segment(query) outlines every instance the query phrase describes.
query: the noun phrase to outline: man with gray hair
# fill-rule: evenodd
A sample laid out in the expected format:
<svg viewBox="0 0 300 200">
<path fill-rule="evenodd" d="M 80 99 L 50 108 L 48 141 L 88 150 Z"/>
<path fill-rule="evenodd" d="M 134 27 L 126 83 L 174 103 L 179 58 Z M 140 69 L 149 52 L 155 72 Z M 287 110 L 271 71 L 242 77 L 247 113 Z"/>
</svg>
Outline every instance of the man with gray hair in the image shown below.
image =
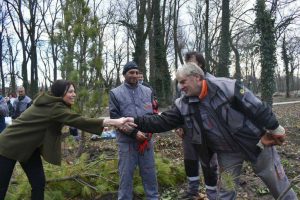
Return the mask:
<svg viewBox="0 0 300 200">
<path fill-rule="evenodd" d="M 219 183 L 223 186 L 218 192 L 218 198 L 224 200 L 229 200 L 236 199 L 236 191 L 226 186 L 227 182 L 222 180 L 223 174 L 228 173 L 234 178 L 236 185 L 240 175 L 242 167 L 244 161 L 249 161 L 251 164 L 255 173 L 259 176 L 266 185 L 276 200 L 285 190 L 288 190 L 282 199 L 289 200 L 294 200 L 298 198 L 292 189 L 288 189 L 290 184 L 288 179 L 280 162 L 280 158 L 276 150 L 275 145 L 282 145 L 285 138 L 285 132 L 284 127 L 280 126 L 270 106 L 260 100 L 249 90 L 236 80 L 227 78 L 209 77 L 205 77 L 203 71 L 197 66 L 191 63 L 188 63 L 177 71 L 176 76 L 181 89 L 186 95 L 175 100 L 175 104 L 171 109 L 161 113 L 160 115 L 144 116 L 132 119 L 140 131 L 149 132 L 162 132 L 174 129 L 184 124 L 193 134 L 192 138 L 193 142 L 198 144 L 201 152 L 201 160 L 208 163 L 208 158 L 209 152 L 205 153 L 209 148 L 217 154 L 221 178 Z"/>
<path fill-rule="evenodd" d="M 216 153 L 212 152 L 210 148 L 207 152 L 211 155 L 206 155 L 207 157 L 211 157 L 209 165 L 201 162 L 200 155 L 201 151 L 199 148 L 199 144 L 194 144 L 192 140 L 193 133 L 188 131 L 190 130 L 184 126 L 182 128 L 176 129 L 176 133 L 182 138 L 183 153 L 184 159 L 184 164 L 185 172 L 187 176 L 187 189 L 180 195 L 180 199 L 184 200 L 195 199 L 199 197 L 200 182 L 200 178 L 199 167 L 202 169 L 202 173 L 204 180 L 205 185 L 204 186 L 206 193 L 208 199 L 212 200 L 216 199 L 217 192 L 218 166 Z M 205 60 L 202 54 L 196 51 L 192 51 L 185 54 L 185 63 L 193 63 L 203 70 L 204 76 L 212 78 L 214 76 L 207 72 L 205 66 Z"/>
<path fill-rule="evenodd" d="M 26 89 L 22 86 L 20 86 L 17 88 L 18 98 L 15 99 L 13 103 L 13 113 L 12 118 L 15 119 L 21 115 L 32 103 L 32 99 L 26 95 L 25 90 Z"/>
</svg>

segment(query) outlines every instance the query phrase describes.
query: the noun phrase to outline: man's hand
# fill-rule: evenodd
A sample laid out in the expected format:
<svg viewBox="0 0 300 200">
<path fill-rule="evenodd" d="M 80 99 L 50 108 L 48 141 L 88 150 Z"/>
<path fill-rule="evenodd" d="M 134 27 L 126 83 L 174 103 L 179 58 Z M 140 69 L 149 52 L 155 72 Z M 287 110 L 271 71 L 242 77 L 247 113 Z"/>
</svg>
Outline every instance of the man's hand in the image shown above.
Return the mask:
<svg viewBox="0 0 300 200">
<path fill-rule="evenodd" d="M 147 138 L 143 132 L 139 131 L 138 131 L 136 135 L 136 139 L 140 142 L 142 142 L 147 139 Z"/>
<path fill-rule="evenodd" d="M 276 129 L 272 130 L 268 130 L 268 133 L 272 135 L 273 135 L 274 138 L 285 138 L 285 135 L 286 137 L 284 126 L 283 128 L 280 124 Z"/>
<path fill-rule="evenodd" d="M 282 145 L 282 144 L 285 140 L 286 136 L 284 126 L 283 128 L 280 124 L 276 129 L 272 130 L 268 130 L 268 132 L 266 133 L 270 134 L 274 142 L 274 145 Z"/>
<path fill-rule="evenodd" d="M 184 136 L 184 132 L 183 128 L 179 128 L 175 130 L 176 133 L 182 140 Z"/>
<path fill-rule="evenodd" d="M 260 140 L 264 147 L 265 146 L 271 146 L 275 144 L 275 142 L 271 135 L 268 133 L 267 133 L 263 135 Z"/>
<path fill-rule="evenodd" d="M 133 126 L 130 124 L 131 122 L 127 123 L 123 124 L 125 125 L 119 127 L 118 130 L 119 130 L 124 133 L 132 133 L 133 129 L 134 130 L 136 126 L 134 123 L 135 126 Z"/>
<path fill-rule="evenodd" d="M 260 141 L 263 146 L 269 146 L 278 145 L 282 145 L 285 139 L 285 135 L 280 137 L 274 135 L 269 133 L 267 133 L 261 137 Z"/>
</svg>

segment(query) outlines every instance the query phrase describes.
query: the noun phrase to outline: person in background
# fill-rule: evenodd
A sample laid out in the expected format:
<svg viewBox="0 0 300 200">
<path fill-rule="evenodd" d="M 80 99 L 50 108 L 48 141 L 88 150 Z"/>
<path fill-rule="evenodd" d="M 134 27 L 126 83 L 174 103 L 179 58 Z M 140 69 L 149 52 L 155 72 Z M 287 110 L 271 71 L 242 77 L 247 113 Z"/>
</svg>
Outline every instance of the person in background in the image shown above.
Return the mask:
<svg viewBox="0 0 300 200">
<path fill-rule="evenodd" d="M 131 137 L 117 130 L 118 156 L 119 156 L 118 161 L 119 172 L 119 181 L 118 200 L 133 200 L 133 178 L 135 169 L 138 165 L 142 180 L 146 197 L 147 200 L 158 200 L 159 198 L 158 188 L 155 165 L 153 143 L 151 133 L 136 132 L 132 132 Z M 129 117 L 128 116 L 134 117 L 153 114 L 153 109 L 152 105 L 153 95 L 151 89 L 138 83 L 139 70 L 137 64 L 132 61 L 126 64 L 123 69 L 123 75 L 125 79 L 125 82 L 116 88 L 112 89 L 110 92 L 109 109 L 111 118 Z"/>
<path fill-rule="evenodd" d="M 5 101 L 6 101 L 9 112 L 8 116 L 11 117 L 12 116 L 14 111 L 12 102 L 10 98 L 11 97 L 5 97 Z"/>
<path fill-rule="evenodd" d="M 13 103 L 14 113 L 13 111 L 12 119 L 16 119 L 18 117 L 31 105 L 32 101 L 30 97 L 26 96 L 25 88 L 23 86 L 19 86 L 17 89 L 18 94 L 18 98 L 15 99 Z"/>
<path fill-rule="evenodd" d="M 44 93 L 39 94 L 30 107 L 23 112 L 21 116 L 14 120 L 14 122 L 4 130 L 0 136 L 0 200 L 4 200 L 8 187 L 17 160 L 25 172 L 31 185 L 31 200 L 44 200 L 45 176 L 41 156 L 48 162 L 55 165 L 61 165 L 61 143 L 62 135 L 61 130 L 64 125 L 72 126 L 91 133 L 101 133 L 104 126 L 114 126 L 119 127 L 129 120 L 125 118 L 115 119 L 103 118 L 105 119 L 87 118 L 75 113 L 70 108 L 75 102 L 76 93 L 74 84 L 66 80 L 57 80 L 52 84 L 50 93 Z"/>
<path fill-rule="evenodd" d="M 210 160 L 209 149 L 217 153 L 218 162 L 220 170 L 220 184 L 221 188 L 218 192 L 218 198 L 224 200 L 229 200 L 236 199 L 236 190 L 229 186 L 230 182 L 222 180 L 224 173 L 231 177 L 237 186 L 244 161 L 249 161 L 256 175 L 261 178 L 272 195 L 276 200 L 281 194 L 283 200 L 298 200 L 295 192 L 289 187 L 290 183 L 285 173 L 277 151 L 274 145 L 282 145 L 285 139 L 285 129 L 279 124 L 277 119 L 270 106 L 259 99 L 249 90 L 237 80 L 233 79 L 213 77 L 205 77 L 204 73 L 199 67 L 192 63 L 187 63 L 183 67 L 178 69 L 176 73 L 176 78 L 182 91 L 184 91 L 185 95 L 177 99 L 174 106 L 170 109 L 158 115 L 148 115 L 137 117 L 131 121 L 135 123 L 140 131 L 151 132 L 164 132 L 173 129 L 184 124 L 193 134 L 193 140 L 201 145 L 201 158 L 202 162 L 206 163 Z M 288 191 L 283 196 L 286 189 Z"/>
<path fill-rule="evenodd" d="M 159 113 L 158 106 L 159 108 L 158 102 L 155 91 L 154 90 L 149 83 L 145 82 L 144 80 L 144 76 L 142 72 L 139 72 L 138 78 L 138 82 L 143 85 L 151 89 L 153 97 L 152 103 L 153 111 L 156 115 L 157 114 Z"/>
<path fill-rule="evenodd" d="M 144 81 L 144 76 L 142 72 L 139 72 L 138 78 L 138 82 L 143 85 L 149 88 L 150 88 L 153 93 L 153 95 L 155 95 L 154 91 L 150 84 L 149 83 Z"/>
<path fill-rule="evenodd" d="M 201 149 L 199 145 L 194 143 L 192 139 L 193 133 L 188 131 L 190 130 L 184 126 L 182 128 L 176 129 L 176 133 L 183 139 L 182 143 L 184 155 L 184 166 L 188 181 L 188 187 L 186 191 L 180 196 L 180 199 L 196 199 L 199 195 L 200 180 L 199 171 L 199 167 L 201 166 L 203 174 L 205 185 L 206 193 L 209 200 L 215 200 L 217 196 L 217 188 L 218 170 L 217 155 L 210 150 L 211 157 L 209 165 L 204 163 L 199 159 Z M 198 52 L 192 51 L 194 52 L 189 52 L 185 54 L 185 64 L 190 62 L 195 64 L 203 70 L 204 74 L 208 77 L 214 77 L 206 71 L 205 64 L 205 60 L 202 54 Z"/>
<path fill-rule="evenodd" d="M 13 104 L 17 96 L 16 94 L 17 93 L 11 92 L 8 97 L 9 97 L 10 102 L 13 106 Z"/>
<path fill-rule="evenodd" d="M 1 94 L 0 97 L 0 133 L 6 128 L 5 117 L 7 117 L 9 113 L 8 107 L 6 101 L 4 97 L 3 98 Z"/>
<path fill-rule="evenodd" d="M 78 129 L 74 127 L 69 127 L 69 131 L 70 135 L 72 135 L 75 140 L 75 141 L 79 142 L 81 139 L 81 135 L 79 133 Z"/>
<path fill-rule="evenodd" d="M 103 130 L 102 134 L 101 135 L 101 136 L 93 134 L 90 139 L 93 141 L 103 140 L 114 139 L 116 138 L 116 130 L 112 129 L 110 129 L 107 127 L 106 126 Z"/>
</svg>

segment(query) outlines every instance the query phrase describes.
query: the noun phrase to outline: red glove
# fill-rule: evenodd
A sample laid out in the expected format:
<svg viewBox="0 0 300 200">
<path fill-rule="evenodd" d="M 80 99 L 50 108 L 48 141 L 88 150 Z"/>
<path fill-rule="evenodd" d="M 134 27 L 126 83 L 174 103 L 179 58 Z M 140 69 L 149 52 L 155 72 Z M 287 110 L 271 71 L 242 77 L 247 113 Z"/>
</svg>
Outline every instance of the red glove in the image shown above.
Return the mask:
<svg viewBox="0 0 300 200">
<path fill-rule="evenodd" d="M 273 135 L 274 138 L 283 138 L 287 135 L 285 135 L 285 131 L 284 126 L 283 128 L 280 124 L 276 129 L 272 130 L 268 130 L 268 132 L 272 135 Z"/>
<path fill-rule="evenodd" d="M 152 133 L 147 133 L 147 139 L 141 142 L 139 142 L 138 147 L 138 151 L 142 156 L 144 153 L 146 149 L 147 151 L 150 147 L 149 141 L 150 141 L 152 137 Z"/>
<path fill-rule="evenodd" d="M 260 142 L 261 140 L 261 143 L 265 146 L 279 145 L 283 145 L 281 144 L 283 143 L 285 139 L 284 137 L 280 137 L 278 138 L 275 136 L 271 134 L 267 133 L 266 134 L 262 136 Z"/>
<path fill-rule="evenodd" d="M 272 130 L 268 130 L 267 133 L 262 136 L 258 144 L 256 145 L 258 146 L 262 149 L 266 146 L 278 145 L 282 145 L 285 140 L 286 137 L 285 130 L 280 124 L 276 129 Z"/>
</svg>

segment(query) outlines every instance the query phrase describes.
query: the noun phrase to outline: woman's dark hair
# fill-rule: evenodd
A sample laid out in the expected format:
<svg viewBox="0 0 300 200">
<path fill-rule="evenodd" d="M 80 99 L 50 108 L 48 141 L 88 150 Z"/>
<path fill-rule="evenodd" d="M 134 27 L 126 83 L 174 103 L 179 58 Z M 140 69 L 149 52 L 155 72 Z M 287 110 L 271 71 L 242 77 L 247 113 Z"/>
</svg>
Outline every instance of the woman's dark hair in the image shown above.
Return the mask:
<svg viewBox="0 0 300 200">
<path fill-rule="evenodd" d="M 189 62 L 192 57 L 195 57 L 197 62 L 200 64 L 201 64 L 201 68 L 205 73 L 206 71 L 205 64 L 205 60 L 202 54 L 196 51 L 192 51 L 185 54 L 185 62 Z"/>
<path fill-rule="evenodd" d="M 51 93 L 52 95 L 57 97 L 61 97 L 65 96 L 65 95 L 72 84 L 74 88 L 75 88 L 74 84 L 70 81 L 66 80 L 57 80 L 52 84 L 51 89 Z"/>
</svg>

